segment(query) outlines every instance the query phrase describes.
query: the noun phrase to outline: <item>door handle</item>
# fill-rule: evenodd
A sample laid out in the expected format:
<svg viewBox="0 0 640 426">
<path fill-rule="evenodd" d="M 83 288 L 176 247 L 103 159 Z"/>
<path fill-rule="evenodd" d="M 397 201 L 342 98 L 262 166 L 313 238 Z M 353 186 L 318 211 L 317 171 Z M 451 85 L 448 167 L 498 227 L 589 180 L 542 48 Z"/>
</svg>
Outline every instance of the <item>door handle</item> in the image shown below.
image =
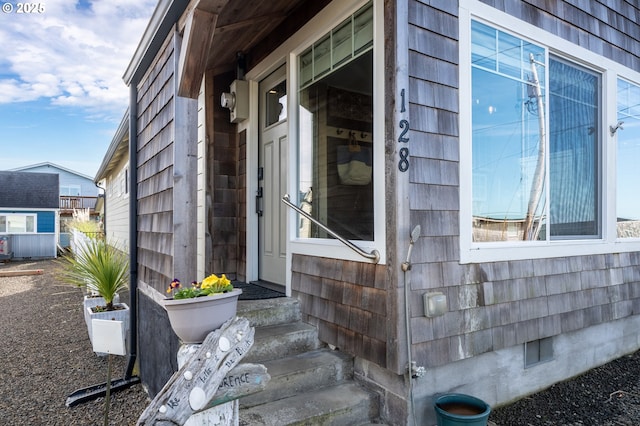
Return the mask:
<svg viewBox="0 0 640 426">
<path fill-rule="evenodd" d="M 256 213 L 259 217 L 263 215 L 263 211 L 261 208 L 261 200 L 263 197 L 263 188 L 259 187 L 256 193 L 255 200 L 255 205 Z"/>
</svg>

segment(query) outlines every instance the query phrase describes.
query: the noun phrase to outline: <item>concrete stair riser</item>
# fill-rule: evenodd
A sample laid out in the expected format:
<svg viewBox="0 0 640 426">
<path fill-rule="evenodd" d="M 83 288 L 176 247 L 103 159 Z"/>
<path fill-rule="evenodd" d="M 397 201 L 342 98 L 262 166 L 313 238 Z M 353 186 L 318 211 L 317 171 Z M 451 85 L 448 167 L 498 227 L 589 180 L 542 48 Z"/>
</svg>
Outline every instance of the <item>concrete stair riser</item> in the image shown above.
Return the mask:
<svg viewBox="0 0 640 426">
<path fill-rule="evenodd" d="M 377 396 L 364 389 L 353 380 L 353 357 L 342 352 L 329 350 L 319 341 L 316 327 L 301 322 L 301 315 L 298 301 L 289 297 L 256 301 L 239 301 L 237 315 L 248 318 L 255 329 L 255 343 L 242 362 L 264 364 L 272 378 L 263 391 L 240 399 L 240 426 L 326 425 L 349 426 L 371 423 L 379 417 L 379 402 Z"/>
<path fill-rule="evenodd" d="M 241 407 L 246 408 L 276 400 L 314 391 L 325 387 L 332 386 L 353 378 L 353 362 L 351 357 L 342 353 L 325 349 L 319 350 L 277 360 L 267 361 L 263 363 L 266 367 L 271 379 L 265 391 L 240 399 Z"/>
</svg>

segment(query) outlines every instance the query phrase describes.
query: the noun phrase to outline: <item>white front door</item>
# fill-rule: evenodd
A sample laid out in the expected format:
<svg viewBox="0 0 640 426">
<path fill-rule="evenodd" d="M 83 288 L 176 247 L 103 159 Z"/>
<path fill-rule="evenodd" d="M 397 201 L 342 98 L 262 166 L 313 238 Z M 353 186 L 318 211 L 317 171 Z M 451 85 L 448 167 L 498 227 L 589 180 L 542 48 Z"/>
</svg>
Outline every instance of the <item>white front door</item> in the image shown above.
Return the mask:
<svg viewBox="0 0 640 426">
<path fill-rule="evenodd" d="M 282 285 L 286 284 L 286 206 L 281 202 L 281 198 L 286 192 L 288 155 L 287 142 L 287 117 L 286 72 L 283 66 L 260 82 L 259 88 L 260 98 L 259 104 L 260 124 L 258 191 L 256 202 L 256 208 L 259 219 L 259 279 Z"/>
</svg>

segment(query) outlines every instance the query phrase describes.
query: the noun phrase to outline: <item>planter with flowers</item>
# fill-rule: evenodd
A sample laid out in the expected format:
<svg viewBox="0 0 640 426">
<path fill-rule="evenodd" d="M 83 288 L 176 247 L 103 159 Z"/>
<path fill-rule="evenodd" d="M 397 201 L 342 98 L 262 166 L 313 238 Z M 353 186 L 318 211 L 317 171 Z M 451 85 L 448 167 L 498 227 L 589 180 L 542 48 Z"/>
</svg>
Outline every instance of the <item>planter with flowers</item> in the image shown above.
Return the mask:
<svg viewBox="0 0 640 426">
<path fill-rule="evenodd" d="M 228 320 L 236 315 L 238 297 L 243 291 L 239 289 L 235 289 L 225 275 L 220 276 L 210 275 L 200 283 L 193 281 L 190 287 L 181 288 L 181 283 L 177 278 L 172 281 L 167 291 L 174 294 L 172 298 L 163 300 L 164 307 L 168 314 L 172 328 L 183 344 L 197 344 L 202 342 L 210 332 L 219 328 Z"/>
</svg>

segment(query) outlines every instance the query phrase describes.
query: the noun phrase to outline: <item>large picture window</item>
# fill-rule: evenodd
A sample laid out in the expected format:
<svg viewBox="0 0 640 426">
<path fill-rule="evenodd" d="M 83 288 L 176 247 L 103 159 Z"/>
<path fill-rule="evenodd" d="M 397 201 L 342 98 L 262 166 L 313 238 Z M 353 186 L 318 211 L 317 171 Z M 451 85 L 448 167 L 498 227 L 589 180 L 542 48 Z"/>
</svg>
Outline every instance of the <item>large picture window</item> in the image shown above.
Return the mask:
<svg viewBox="0 0 640 426">
<path fill-rule="evenodd" d="M 460 262 L 468 263 L 628 252 L 640 251 L 640 202 L 637 197 L 638 165 L 640 158 L 640 72 L 534 25 L 475 0 L 460 0 Z"/>
<path fill-rule="evenodd" d="M 472 130 L 472 237 L 474 242 L 516 241 L 585 238 L 598 238 L 601 234 L 599 194 L 601 189 L 599 137 L 601 125 L 599 121 L 601 77 L 597 73 L 549 54 L 544 47 L 473 20 L 471 26 Z"/>
<path fill-rule="evenodd" d="M 640 198 L 638 194 L 638 183 L 640 179 L 640 173 L 638 169 L 638 162 L 640 158 L 640 86 L 618 78 L 617 87 L 617 115 L 618 121 L 616 125 L 617 145 L 617 200 L 616 204 L 617 220 L 617 236 L 621 238 L 640 238 Z"/>
<path fill-rule="evenodd" d="M 369 3 L 319 39 L 298 56 L 298 133 L 299 137 L 298 190 L 298 204 L 315 218 L 339 234 L 351 240 L 374 241 L 373 135 L 373 6 Z M 325 230 L 302 218 L 298 228 L 298 238 L 330 238 Z"/>
<path fill-rule="evenodd" d="M 15 214 L 1 215 L 0 213 L 0 233 L 16 234 L 21 233 L 36 233 L 36 215 L 24 214 Z"/>
</svg>

